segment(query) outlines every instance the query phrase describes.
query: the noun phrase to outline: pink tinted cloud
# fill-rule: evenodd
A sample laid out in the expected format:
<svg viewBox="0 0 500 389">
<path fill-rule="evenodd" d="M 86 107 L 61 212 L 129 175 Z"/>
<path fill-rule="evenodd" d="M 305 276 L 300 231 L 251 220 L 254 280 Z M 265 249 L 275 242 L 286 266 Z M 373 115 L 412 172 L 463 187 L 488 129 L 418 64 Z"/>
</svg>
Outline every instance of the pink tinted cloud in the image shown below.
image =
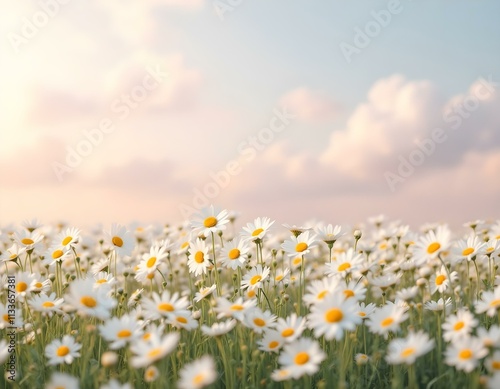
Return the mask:
<svg viewBox="0 0 500 389">
<path fill-rule="evenodd" d="M 295 113 L 300 120 L 311 122 L 321 122 L 330 120 L 338 116 L 341 111 L 340 104 L 335 101 L 324 93 L 319 91 L 311 90 L 310 88 L 300 87 L 286 93 L 280 100 L 280 105 L 287 107 L 288 110 Z"/>
</svg>

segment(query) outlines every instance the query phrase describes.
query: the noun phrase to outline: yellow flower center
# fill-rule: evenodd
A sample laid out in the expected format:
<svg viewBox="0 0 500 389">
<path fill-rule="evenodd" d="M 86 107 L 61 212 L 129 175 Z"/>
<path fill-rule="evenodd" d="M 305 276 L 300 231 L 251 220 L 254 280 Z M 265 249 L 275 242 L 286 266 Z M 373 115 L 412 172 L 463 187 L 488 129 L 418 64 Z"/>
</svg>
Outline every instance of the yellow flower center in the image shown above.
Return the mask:
<svg viewBox="0 0 500 389">
<path fill-rule="evenodd" d="M 18 293 L 19 293 L 23 292 L 27 290 L 28 286 L 26 283 L 21 281 L 16 285 L 16 289 Z"/>
<path fill-rule="evenodd" d="M 85 306 L 89 308 L 93 308 L 97 305 L 97 301 L 92 297 L 90 296 L 83 296 L 80 301 Z"/>
<path fill-rule="evenodd" d="M 308 245 L 305 242 L 301 242 L 297 244 L 295 248 L 296 252 L 303 252 L 308 249 Z"/>
<path fill-rule="evenodd" d="M 441 247 L 440 243 L 436 242 L 434 242 L 430 244 L 427 249 L 428 254 L 432 254 L 439 250 Z"/>
<path fill-rule="evenodd" d="M 121 238 L 118 236 L 114 236 L 112 239 L 113 246 L 114 245 L 118 247 L 122 247 L 124 242 L 123 242 L 122 238 Z"/>
<path fill-rule="evenodd" d="M 249 290 L 247 293 L 247 297 L 251 298 L 255 297 L 256 293 L 255 290 Z"/>
<path fill-rule="evenodd" d="M 145 333 L 142 337 L 143 340 L 147 340 L 151 337 L 151 333 Z"/>
<path fill-rule="evenodd" d="M 149 259 L 146 264 L 147 267 L 150 268 L 154 266 L 156 262 L 157 258 L 156 257 L 153 257 L 149 258 Z"/>
<path fill-rule="evenodd" d="M 9 322 L 10 320 L 10 318 L 8 314 L 4 314 L 3 316 L 3 320 L 6 322 Z"/>
<path fill-rule="evenodd" d="M 32 239 L 28 238 L 24 238 L 20 241 L 25 245 L 30 245 L 34 244 L 34 241 Z"/>
<path fill-rule="evenodd" d="M 491 366 L 494 370 L 499 370 L 500 368 L 500 361 L 492 361 Z"/>
<path fill-rule="evenodd" d="M 11 254 L 9 258 L 12 259 L 13 259 L 17 258 L 17 254 Z"/>
<path fill-rule="evenodd" d="M 471 350 L 469 349 L 465 349 L 461 351 L 460 350 L 459 357 L 461 359 L 469 359 L 471 358 L 473 354 Z"/>
<path fill-rule="evenodd" d="M 147 353 L 148 357 L 153 358 L 158 357 L 161 353 L 161 349 L 159 348 L 155 348 L 151 350 Z"/>
<path fill-rule="evenodd" d="M 321 300 L 325 297 L 328 292 L 327 290 L 325 290 L 321 291 L 319 294 L 318 292 L 317 299 Z"/>
<path fill-rule="evenodd" d="M 131 336 L 132 334 L 133 333 L 129 330 L 125 329 L 124 330 L 120 330 L 117 334 L 118 338 L 127 338 Z"/>
<path fill-rule="evenodd" d="M 342 263 L 342 264 L 338 266 L 338 271 L 340 272 L 348 270 L 350 267 L 351 269 L 351 264 L 346 262 L 347 263 Z"/>
<path fill-rule="evenodd" d="M 442 275 L 438 275 L 440 276 L 437 276 L 435 280 L 435 284 L 439 286 L 443 284 L 443 283 L 446 279 L 446 276 Z"/>
<path fill-rule="evenodd" d="M 210 228 L 216 226 L 217 224 L 217 219 L 211 215 L 204 220 L 204 225 L 206 228 Z"/>
<path fill-rule="evenodd" d="M 254 321 L 253 319 L 254 324 L 260 327 L 264 327 L 266 324 L 266 323 L 263 319 L 259 318 L 254 318 Z"/>
<path fill-rule="evenodd" d="M 347 299 L 354 296 L 355 295 L 353 291 L 351 290 L 344 290 L 343 292 L 345 296 L 346 300 Z"/>
<path fill-rule="evenodd" d="M 310 358 L 308 353 L 304 352 L 300 352 L 298 353 L 297 353 L 294 359 L 294 362 L 299 365 L 301 365 L 306 364 L 309 360 Z"/>
<path fill-rule="evenodd" d="M 185 242 L 181 245 L 181 249 L 185 249 L 189 244 L 189 242 L 185 241 L 187 242 Z"/>
<path fill-rule="evenodd" d="M 45 301 L 47 302 L 42 303 L 42 307 L 46 308 L 50 308 L 54 307 L 54 303 L 50 301 Z"/>
<path fill-rule="evenodd" d="M 326 312 L 325 317 L 326 321 L 330 323 L 335 323 L 340 322 L 343 318 L 343 311 L 337 308 L 332 308 Z"/>
<path fill-rule="evenodd" d="M 463 321 L 460 321 L 456 323 L 453 328 L 456 331 L 458 331 L 462 329 L 465 325 Z"/>
<path fill-rule="evenodd" d="M 295 332 L 294 329 L 290 328 L 286 328 L 288 329 L 283 330 L 281 334 L 284 337 L 288 337 L 292 336 Z"/>
<path fill-rule="evenodd" d="M 36 288 L 42 288 L 43 286 L 43 284 L 39 282 L 36 282 L 35 285 Z"/>
<path fill-rule="evenodd" d="M 100 279 L 95 282 L 98 284 L 102 284 L 107 282 L 107 280 L 103 278 Z"/>
<path fill-rule="evenodd" d="M 236 248 L 233 249 L 228 252 L 228 256 L 231 260 L 235 260 L 235 259 L 239 258 L 240 254 L 240 250 Z"/>
<path fill-rule="evenodd" d="M 360 317 L 366 317 L 366 313 L 364 312 L 360 312 L 358 313 Z"/>
<path fill-rule="evenodd" d="M 69 243 L 70 243 L 73 238 L 71 236 L 67 236 L 67 237 L 63 239 L 62 244 L 64 246 L 65 246 Z"/>
<path fill-rule="evenodd" d="M 469 247 L 465 249 L 464 249 L 462 253 L 463 256 L 467 256 L 473 253 L 474 252 L 474 248 L 470 247 Z"/>
<path fill-rule="evenodd" d="M 252 233 L 252 236 L 257 236 L 264 231 L 262 228 L 257 228 L 259 229 L 255 229 Z"/>
<path fill-rule="evenodd" d="M 69 352 L 70 351 L 68 347 L 64 345 L 63 345 L 59 347 L 56 352 L 57 356 L 61 357 L 66 356 Z"/>
<path fill-rule="evenodd" d="M 198 251 L 197 253 L 196 251 L 195 257 L 195 261 L 200 264 L 204 262 L 204 253 L 202 251 Z"/>
<path fill-rule="evenodd" d="M 64 254 L 62 250 L 56 249 L 58 250 L 56 250 L 52 253 L 52 257 L 53 259 L 57 259 L 61 257 Z"/>
<path fill-rule="evenodd" d="M 493 300 L 490 304 L 489 303 L 490 307 L 495 307 L 495 308 L 499 306 L 500 306 L 500 299 L 495 299 L 497 300 Z"/>
<path fill-rule="evenodd" d="M 271 341 L 268 346 L 271 350 L 272 349 L 276 348 L 279 344 L 279 342 L 275 341 Z"/>
<path fill-rule="evenodd" d="M 188 321 L 185 317 L 179 316 L 176 318 L 177 322 L 184 324 L 187 324 L 188 322 Z"/>
<path fill-rule="evenodd" d="M 385 319 L 381 322 L 381 326 L 383 327 L 387 327 L 394 323 L 394 319 L 390 317 Z"/>
<path fill-rule="evenodd" d="M 254 285 L 261 281 L 262 277 L 261 275 L 257 275 L 253 276 L 250 280 L 250 284 L 253 285 Z"/>
<path fill-rule="evenodd" d="M 199 374 L 197 374 L 193 379 L 193 383 L 196 385 L 201 385 L 199 384 L 203 383 L 204 379 L 204 375 L 201 373 Z"/>
<path fill-rule="evenodd" d="M 235 305 L 232 305 L 230 309 L 234 311 L 240 311 L 244 309 L 244 307 L 243 306 L 238 304 L 233 304 Z"/>
<path fill-rule="evenodd" d="M 401 357 L 408 357 L 414 354 L 415 353 L 415 349 L 411 347 L 407 347 L 409 348 L 405 348 L 401 353 Z"/>
<path fill-rule="evenodd" d="M 158 305 L 158 310 L 167 312 L 171 312 L 174 311 L 174 306 L 172 304 L 166 303 L 162 303 Z"/>
<path fill-rule="evenodd" d="M 491 253 L 495 250 L 494 249 L 493 247 L 489 247 L 486 249 L 486 253 Z"/>
</svg>

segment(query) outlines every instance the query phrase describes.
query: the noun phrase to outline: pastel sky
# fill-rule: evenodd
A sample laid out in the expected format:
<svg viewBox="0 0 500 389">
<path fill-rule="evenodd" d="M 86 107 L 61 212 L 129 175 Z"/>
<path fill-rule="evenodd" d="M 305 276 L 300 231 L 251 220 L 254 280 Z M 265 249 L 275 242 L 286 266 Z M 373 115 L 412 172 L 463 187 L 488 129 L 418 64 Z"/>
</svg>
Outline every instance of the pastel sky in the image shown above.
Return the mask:
<svg viewBox="0 0 500 389">
<path fill-rule="evenodd" d="M 415 1 L 318 1 L 280 0 L 273 1 L 141 0 L 28 0 L 0 4 L 0 224 L 15 223 L 36 217 L 45 222 L 64 221 L 77 226 L 116 222 L 177 222 L 204 203 L 239 211 L 246 222 L 260 215 L 297 225 L 313 218 L 336 224 L 354 224 L 378 213 L 417 226 L 426 222 L 446 221 L 455 226 L 474 219 L 500 219 L 500 2 L 495 0 Z"/>
</svg>

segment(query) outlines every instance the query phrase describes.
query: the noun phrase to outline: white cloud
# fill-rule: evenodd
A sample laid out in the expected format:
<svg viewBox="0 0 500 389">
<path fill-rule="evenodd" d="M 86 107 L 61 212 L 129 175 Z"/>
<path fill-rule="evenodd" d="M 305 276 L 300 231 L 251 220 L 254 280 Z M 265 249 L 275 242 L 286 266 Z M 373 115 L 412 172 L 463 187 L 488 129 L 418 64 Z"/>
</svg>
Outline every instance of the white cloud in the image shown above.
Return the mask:
<svg viewBox="0 0 500 389">
<path fill-rule="evenodd" d="M 316 122 L 328 120 L 336 117 L 340 111 L 340 105 L 322 92 L 312 90 L 305 87 L 301 87 L 290 91 L 283 96 L 280 101 L 280 105 L 287 107 L 289 111 L 294 113 L 300 119 L 306 121 L 311 121 Z"/>
</svg>

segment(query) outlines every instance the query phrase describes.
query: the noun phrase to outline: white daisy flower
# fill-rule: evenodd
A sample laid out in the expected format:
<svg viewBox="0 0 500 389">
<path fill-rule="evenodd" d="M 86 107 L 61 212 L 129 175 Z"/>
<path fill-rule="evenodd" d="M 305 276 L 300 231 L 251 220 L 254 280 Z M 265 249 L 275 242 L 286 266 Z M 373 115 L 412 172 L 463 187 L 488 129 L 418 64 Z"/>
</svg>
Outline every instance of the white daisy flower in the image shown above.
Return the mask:
<svg viewBox="0 0 500 389">
<path fill-rule="evenodd" d="M 319 369 L 321 362 L 326 359 L 326 355 L 315 340 L 307 338 L 302 338 L 285 345 L 282 352 L 279 357 L 278 360 L 282 368 L 286 369 L 290 369 L 292 378 L 298 379 L 304 375 L 304 374 L 311 375 L 315 374 Z"/>
<path fill-rule="evenodd" d="M 241 289 L 259 289 L 263 287 L 263 283 L 268 277 L 270 273 L 269 267 L 260 265 L 255 266 L 257 267 L 252 268 L 249 272 L 245 274 L 241 282 Z"/>
<path fill-rule="evenodd" d="M 185 296 L 181 297 L 177 291 L 172 294 L 168 290 L 164 290 L 161 295 L 155 292 L 151 294 L 152 299 L 148 298 L 142 298 L 141 303 L 145 315 L 148 319 L 155 320 L 159 319 L 163 317 L 167 318 L 173 315 L 178 311 L 184 310 L 189 306 L 189 302 Z"/>
<path fill-rule="evenodd" d="M 269 311 L 263 311 L 258 307 L 253 307 L 246 312 L 244 321 L 243 322 L 246 326 L 250 328 L 255 332 L 259 334 L 275 326 L 275 324 L 277 317 Z"/>
<path fill-rule="evenodd" d="M 51 318 L 54 313 L 59 314 L 64 314 L 61 308 L 64 301 L 63 297 L 58 299 L 55 293 L 51 293 L 48 297 L 45 293 L 41 293 L 33 296 L 28 302 L 29 305 L 34 311 L 39 312 Z"/>
<path fill-rule="evenodd" d="M 250 300 L 244 301 L 241 297 L 232 302 L 222 297 L 217 298 L 217 303 L 214 309 L 218 313 L 217 318 L 232 317 L 240 321 L 244 320 L 244 315 L 246 311 L 256 305 L 256 300 Z"/>
<path fill-rule="evenodd" d="M 325 274 L 331 277 L 338 277 L 343 278 L 357 270 L 364 258 L 359 254 L 355 253 L 353 249 L 349 248 L 347 252 L 343 252 L 338 255 L 334 261 L 325 264 Z"/>
<path fill-rule="evenodd" d="M 500 351 L 496 350 L 491 356 L 486 359 L 484 364 L 490 373 L 496 374 L 500 374 Z"/>
<path fill-rule="evenodd" d="M 147 275 L 154 273 L 158 268 L 158 267 L 163 261 L 168 256 L 167 247 L 163 245 L 159 246 L 155 245 L 150 248 L 149 253 L 143 254 L 142 259 L 138 266 L 136 273 L 138 277 L 142 277 L 143 272 Z"/>
<path fill-rule="evenodd" d="M 303 301 L 308 305 L 314 304 L 320 302 L 329 294 L 333 292 L 336 288 L 338 284 L 338 279 L 334 278 L 325 277 L 319 280 L 313 280 L 309 282 L 306 288 L 307 293 L 303 297 Z"/>
<path fill-rule="evenodd" d="M 475 307 L 476 313 L 486 313 L 489 317 L 493 317 L 497 312 L 500 307 L 500 286 L 498 286 L 492 291 L 484 291 L 481 296 L 481 300 L 480 300 L 475 303 Z"/>
<path fill-rule="evenodd" d="M 301 317 L 296 315 L 295 313 L 290 313 L 292 314 L 284 319 L 282 318 L 278 318 L 276 324 L 276 329 L 285 340 L 287 343 L 292 342 L 297 339 L 301 335 L 305 328 L 307 323 L 306 318 Z"/>
<path fill-rule="evenodd" d="M 215 323 L 210 327 L 203 325 L 201 327 L 201 331 L 206 335 L 210 337 L 214 337 L 221 336 L 231 331 L 236 325 L 236 320 L 232 319 L 224 322 Z"/>
<path fill-rule="evenodd" d="M 130 256 L 134 247 L 134 237 L 131 232 L 127 230 L 127 228 L 119 224 L 113 223 L 110 232 L 106 232 L 107 243 L 108 243 L 110 248 L 116 252 L 120 257 Z"/>
<path fill-rule="evenodd" d="M 243 228 L 243 232 L 241 234 L 243 240 L 250 241 L 261 241 L 266 235 L 271 227 L 275 223 L 269 218 L 265 217 L 261 218 L 255 219 L 253 223 L 249 223 Z"/>
<path fill-rule="evenodd" d="M 126 314 L 119 318 L 115 317 L 108 320 L 103 324 L 98 327 L 101 335 L 106 341 L 110 342 L 109 348 L 112 350 L 120 349 L 133 342 L 142 336 L 141 326 L 136 319 Z"/>
<path fill-rule="evenodd" d="M 147 340 L 143 340 L 133 343 L 130 347 L 131 352 L 134 354 L 130 361 L 131 367 L 138 368 L 146 367 L 163 358 L 175 350 L 179 341 L 180 335 L 178 332 L 173 332 L 168 334 L 163 337 L 158 337 L 156 333 L 152 333 Z"/>
<path fill-rule="evenodd" d="M 444 266 L 441 266 L 440 270 L 431 276 L 430 280 L 430 284 L 431 294 L 438 292 L 441 294 L 445 292 L 450 286 L 450 281 L 448 278 L 448 274 Z M 450 272 L 451 282 L 456 282 L 458 278 L 458 275 L 456 271 Z"/>
<path fill-rule="evenodd" d="M 179 389 L 199 389 L 211 384 L 214 383 L 217 378 L 218 374 L 216 370 L 215 363 L 212 357 L 208 355 L 206 355 L 184 366 L 180 373 L 180 378 L 177 384 Z"/>
<path fill-rule="evenodd" d="M 262 338 L 257 343 L 260 350 L 267 352 L 272 352 L 279 353 L 279 351 L 285 343 L 285 338 L 283 338 L 279 332 L 275 330 L 266 330 Z"/>
<path fill-rule="evenodd" d="M 177 328 L 181 328 L 185 329 L 189 331 L 194 329 L 198 327 L 198 323 L 193 317 L 191 311 L 187 310 L 178 310 L 168 316 L 167 323 Z"/>
<path fill-rule="evenodd" d="M 488 353 L 488 351 L 478 339 L 474 337 L 466 337 L 464 338 L 458 338 L 449 344 L 445 352 L 445 363 L 450 366 L 454 366 L 458 370 L 462 370 L 469 373 L 477 367 L 480 359 L 484 358 Z"/>
<path fill-rule="evenodd" d="M 389 303 L 384 306 L 376 309 L 374 313 L 369 317 L 366 323 L 368 327 L 372 333 L 387 336 L 389 332 L 398 332 L 400 328 L 400 324 L 406 320 L 409 317 L 405 309 L 395 304 Z"/>
<path fill-rule="evenodd" d="M 388 347 L 388 354 L 386 359 L 389 364 L 400 364 L 404 363 L 408 365 L 414 364 L 417 358 L 428 353 L 434 348 L 435 344 L 434 339 L 430 339 L 426 333 L 421 331 L 416 333 L 410 332 L 406 339 L 395 339 L 391 341 Z"/>
<path fill-rule="evenodd" d="M 445 322 L 442 325 L 442 329 L 444 330 L 443 337 L 445 341 L 453 341 L 458 338 L 464 337 L 468 337 L 476 326 L 480 323 L 479 322 L 470 311 L 463 309 L 458 310 L 456 314 L 447 317 Z"/>
<path fill-rule="evenodd" d="M 316 243 L 316 239 L 315 235 L 310 235 L 309 230 L 297 236 L 292 236 L 282 244 L 283 250 L 287 253 L 289 257 L 294 257 L 306 255 L 310 252 L 312 247 L 314 247 Z"/>
<path fill-rule="evenodd" d="M 211 206 L 203 209 L 196 215 L 194 216 L 194 220 L 190 223 L 194 233 L 200 233 L 207 238 L 211 233 L 215 234 L 226 229 L 226 224 L 229 222 L 227 210 L 220 210 L 211 205 Z"/>
<path fill-rule="evenodd" d="M 203 299 L 211 295 L 216 289 L 216 285 L 214 284 L 209 287 L 203 287 L 197 292 L 196 292 L 194 300 L 197 302 L 199 302 Z"/>
<path fill-rule="evenodd" d="M 469 261 L 476 257 L 485 253 L 485 243 L 481 241 L 477 235 L 471 235 L 465 240 L 461 240 L 456 243 L 456 247 L 454 248 L 453 253 L 455 255 L 456 261 L 460 262 L 465 259 Z"/>
<path fill-rule="evenodd" d="M 311 312 L 308 316 L 308 324 L 309 328 L 313 329 L 316 337 L 325 336 L 325 339 L 330 340 L 334 339 L 339 340 L 343 338 L 344 334 L 344 330 L 353 331 L 357 324 L 361 323 L 361 319 L 358 313 L 358 305 L 355 299 L 346 299 L 342 293 L 334 293 L 326 296 L 321 302 L 317 303 L 311 307 Z"/>
<path fill-rule="evenodd" d="M 116 306 L 116 300 L 109 296 L 109 290 L 101 288 L 96 289 L 94 286 L 94 279 L 90 278 L 73 281 L 70 285 L 69 291 L 64 300 L 71 305 L 81 316 L 92 316 L 102 320 L 105 320 L 109 318 L 111 309 Z"/>
<path fill-rule="evenodd" d="M 209 249 L 204 240 L 198 239 L 194 242 L 190 242 L 188 261 L 189 272 L 194 274 L 196 276 L 207 273 L 208 269 L 212 266 L 211 259 L 209 253 Z"/>
<path fill-rule="evenodd" d="M 58 365 L 64 363 L 71 364 L 75 358 L 80 357 L 79 351 L 83 345 L 76 343 L 74 338 L 70 335 L 66 335 L 61 339 L 56 339 L 46 346 L 45 351 L 45 356 L 49 359 L 48 364 L 51 365 Z"/>
<path fill-rule="evenodd" d="M 497 325 L 493 325 L 488 329 L 480 326 L 477 330 L 477 337 L 482 343 L 485 347 L 492 348 L 500 346 L 500 327 Z"/>
<path fill-rule="evenodd" d="M 144 381 L 150 383 L 156 381 L 160 375 L 160 373 L 157 367 L 153 365 L 152 365 L 147 368 L 146 369 L 144 373 Z"/>
<path fill-rule="evenodd" d="M 224 247 L 221 251 L 220 257 L 220 261 L 222 266 L 234 270 L 243 267 L 247 260 L 248 256 L 249 248 L 247 242 L 242 239 L 238 240 L 233 240 L 225 243 Z"/>
<path fill-rule="evenodd" d="M 452 302 L 451 298 L 447 298 L 446 300 L 443 300 L 443 298 L 438 299 L 440 300 L 434 301 L 429 301 L 424 304 L 424 308 L 431 311 L 438 312 L 443 311 L 445 308 L 447 314 L 451 309 Z"/>
</svg>

